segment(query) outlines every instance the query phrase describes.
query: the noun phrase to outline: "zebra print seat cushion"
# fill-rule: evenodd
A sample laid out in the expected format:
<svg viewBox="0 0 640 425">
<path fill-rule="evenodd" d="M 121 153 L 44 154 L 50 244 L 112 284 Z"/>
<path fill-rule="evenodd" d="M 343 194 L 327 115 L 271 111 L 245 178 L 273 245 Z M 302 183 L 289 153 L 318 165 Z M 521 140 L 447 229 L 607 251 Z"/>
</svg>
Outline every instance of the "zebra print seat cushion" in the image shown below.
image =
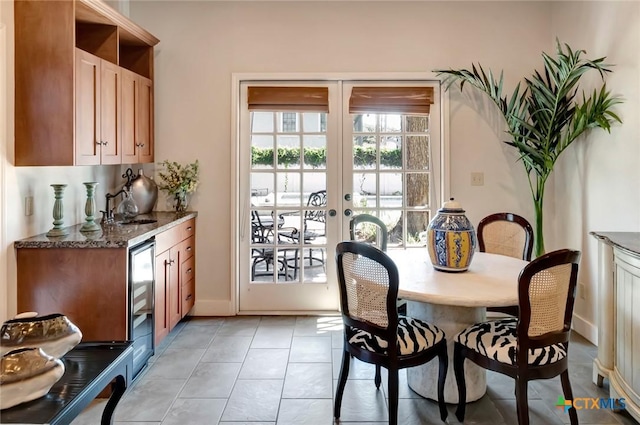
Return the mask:
<svg viewBox="0 0 640 425">
<path fill-rule="evenodd" d="M 475 324 L 467 328 L 455 337 L 455 341 L 460 343 L 466 347 L 482 355 L 506 364 L 514 365 L 516 362 L 516 351 L 517 341 L 516 336 L 517 318 L 509 318 L 500 320 L 490 321 Z M 545 365 L 557 362 L 567 356 L 567 346 L 561 343 L 540 348 L 530 349 L 528 359 L 530 365 Z"/>
<path fill-rule="evenodd" d="M 399 355 L 405 355 L 414 354 L 427 349 L 436 344 L 444 338 L 444 332 L 434 325 L 425 322 L 414 318 L 399 315 L 397 340 Z M 347 339 L 350 344 L 363 349 L 382 354 L 386 354 L 388 345 L 386 341 L 363 330 L 352 327 L 347 327 Z"/>
</svg>

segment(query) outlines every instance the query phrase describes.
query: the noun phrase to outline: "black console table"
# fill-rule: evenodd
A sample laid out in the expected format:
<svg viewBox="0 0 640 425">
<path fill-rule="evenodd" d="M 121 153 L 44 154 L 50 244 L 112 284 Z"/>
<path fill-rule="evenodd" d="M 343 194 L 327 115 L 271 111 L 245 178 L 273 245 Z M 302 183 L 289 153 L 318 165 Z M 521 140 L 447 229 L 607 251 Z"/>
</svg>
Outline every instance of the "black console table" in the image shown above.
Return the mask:
<svg viewBox="0 0 640 425">
<path fill-rule="evenodd" d="M 109 383 L 113 382 L 111 395 L 104 409 L 101 425 L 109 425 L 113 424 L 113 414 L 116 406 L 132 379 L 133 357 L 133 346 L 131 342 L 92 342 L 79 344 L 62 358 L 65 366 L 65 373 L 46 395 L 40 398 L 0 411 L 0 423 L 4 423 L 67 425 L 95 399 Z"/>
</svg>

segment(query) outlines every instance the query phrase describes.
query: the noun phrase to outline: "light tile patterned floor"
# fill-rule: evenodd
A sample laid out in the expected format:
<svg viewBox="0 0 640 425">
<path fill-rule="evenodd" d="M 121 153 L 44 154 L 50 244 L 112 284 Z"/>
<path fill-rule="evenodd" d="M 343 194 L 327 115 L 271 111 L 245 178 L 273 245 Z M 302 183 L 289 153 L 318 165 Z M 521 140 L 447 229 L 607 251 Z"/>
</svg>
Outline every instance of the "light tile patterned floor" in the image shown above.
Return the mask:
<svg viewBox="0 0 640 425">
<path fill-rule="evenodd" d="M 126 393 L 116 410 L 115 423 L 122 425 L 290 425 L 329 425 L 333 423 L 332 405 L 341 359 L 342 330 L 340 317 L 284 316 L 245 316 L 225 318 L 193 318 L 181 322 L 158 348 L 149 365 Z M 385 374 L 381 390 L 376 390 L 373 380 L 375 368 L 354 359 L 343 399 L 341 424 L 379 425 L 388 421 Z M 478 401 L 468 405 L 465 424 L 512 425 L 517 423 L 513 379 L 489 371 L 487 394 Z M 608 397 L 607 380 L 603 389 L 591 384 L 591 365 L 597 349 L 575 332 L 570 349 L 570 374 L 575 397 Z M 555 407 L 561 389 L 559 378 L 532 382 L 529 387 L 530 425 L 569 424 L 568 415 Z M 405 373 L 401 371 L 399 411 L 399 425 L 441 424 L 436 403 L 421 397 L 408 388 Z M 579 410 L 578 415 L 581 424 L 637 424 L 630 416 L 605 410 Z M 74 421 L 73 425 L 99 425 L 104 399 L 96 402 Z M 447 424 L 458 424 L 454 414 L 455 406 L 449 404 Z"/>
</svg>

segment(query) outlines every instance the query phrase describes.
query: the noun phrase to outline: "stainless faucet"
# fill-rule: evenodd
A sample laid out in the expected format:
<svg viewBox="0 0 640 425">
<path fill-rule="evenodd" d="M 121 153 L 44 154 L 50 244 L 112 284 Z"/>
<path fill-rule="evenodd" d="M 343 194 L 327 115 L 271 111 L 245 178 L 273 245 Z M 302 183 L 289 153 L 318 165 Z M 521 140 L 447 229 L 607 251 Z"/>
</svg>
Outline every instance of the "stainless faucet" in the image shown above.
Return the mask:
<svg viewBox="0 0 640 425">
<path fill-rule="evenodd" d="M 110 200 L 125 192 L 125 190 L 123 189 L 114 194 L 107 193 L 105 197 L 106 199 L 106 210 L 99 211 L 103 214 L 102 221 L 103 224 L 111 224 L 115 222 L 114 213 L 114 208 L 110 208 Z"/>
</svg>

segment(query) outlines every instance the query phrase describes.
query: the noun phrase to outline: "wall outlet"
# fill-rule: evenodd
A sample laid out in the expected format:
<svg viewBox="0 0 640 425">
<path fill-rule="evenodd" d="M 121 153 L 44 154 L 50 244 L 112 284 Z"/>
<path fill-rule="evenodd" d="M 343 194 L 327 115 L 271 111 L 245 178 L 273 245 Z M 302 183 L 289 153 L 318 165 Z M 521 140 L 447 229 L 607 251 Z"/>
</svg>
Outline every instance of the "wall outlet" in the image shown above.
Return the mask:
<svg viewBox="0 0 640 425">
<path fill-rule="evenodd" d="M 484 173 L 482 172 L 472 172 L 471 175 L 471 185 L 474 186 L 483 186 L 484 184 Z"/>
<path fill-rule="evenodd" d="M 578 297 L 583 300 L 586 300 L 587 296 L 586 292 L 586 288 L 584 284 L 583 283 L 579 283 L 578 286 Z"/>
<path fill-rule="evenodd" d="M 29 216 L 33 215 L 33 196 L 26 196 L 25 198 L 25 202 L 24 206 L 25 210 L 25 216 Z"/>
</svg>

